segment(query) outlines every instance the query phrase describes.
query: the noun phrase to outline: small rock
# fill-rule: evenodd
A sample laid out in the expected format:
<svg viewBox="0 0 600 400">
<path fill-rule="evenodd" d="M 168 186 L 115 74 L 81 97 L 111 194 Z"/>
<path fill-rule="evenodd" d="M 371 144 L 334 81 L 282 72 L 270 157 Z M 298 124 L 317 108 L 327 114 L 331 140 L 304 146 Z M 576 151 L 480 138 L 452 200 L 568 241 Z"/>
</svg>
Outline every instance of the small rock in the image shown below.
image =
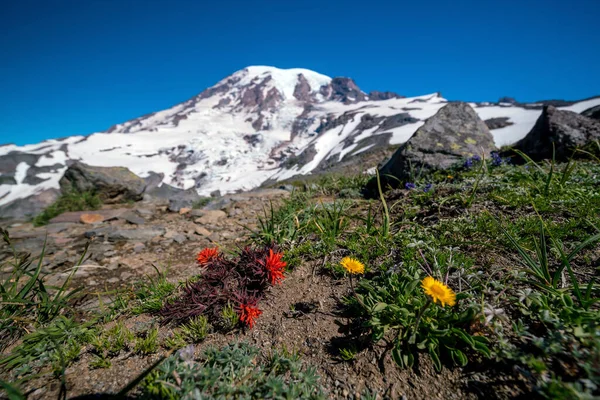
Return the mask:
<svg viewBox="0 0 600 400">
<path fill-rule="evenodd" d="M 136 253 L 139 253 L 145 249 L 146 247 L 144 243 L 138 242 L 139 243 L 135 243 L 133 247 L 133 251 Z"/>
<path fill-rule="evenodd" d="M 140 216 L 145 217 L 151 217 L 153 214 L 154 213 L 150 210 L 143 208 L 138 208 L 135 210 Z"/>
<path fill-rule="evenodd" d="M 221 219 L 226 217 L 227 215 L 224 211 L 220 210 L 205 210 L 203 215 L 199 218 L 195 220 L 196 223 L 203 224 L 213 224 L 217 222 Z"/>
<path fill-rule="evenodd" d="M 107 270 L 114 270 L 118 269 L 119 265 L 119 262 L 115 260 L 116 261 L 112 261 L 107 267 Z"/>
<path fill-rule="evenodd" d="M 284 190 L 289 192 L 293 192 L 295 188 L 294 186 L 289 184 L 287 184 L 279 186 L 279 189 Z"/>
<path fill-rule="evenodd" d="M 162 236 L 167 239 L 172 239 L 179 234 L 179 232 L 171 230 L 169 230 Z"/>
<path fill-rule="evenodd" d="M 221 195 L 221 194 L 220 190 L 216 190 L 211 192 L 210 193 L 210 197 L 220 197 Z"/>
<path fill-rule="evenodd" d="M 201 217 L 207 211 L 200 209 L 192 209 L 190 213 L 191 216 L 194 217 Z"/>
<path fill-rule="evenodd" d="M 106 281 L 109 283 L 117 283 L 121 280 L 119 278 L 113 277 L 114 278 L 110 278 Z"/>
<path fill-rule="evenodd" d="M 195 233 L 201 236 L 204 236 L 209 237 L 212 233 L 208 230 L 205 228 L 201 226 L 196 226 L 195 229 Z"/>
<path fill-rule="evenodd" d="M 144 241 L 152 239 L 154 237 L 163 235 L 165 232 L 165 228 L 158 226 L 143 229 L 123 230 L 117 230 L 113 232 L 108 232 L 108 238 L 113 241 L 124 240 L 131 240 Z"/>
<path fill-rule="evenodd" d="M 179 214 L 182 215 L 189 213 L 192 209 L 193 208 L 184 207 L 179 210 Z"/>
<path fill-rule="evenodd" d="M 122 272 L 120 275 L 120 279 L 122 280 L 126 280 L 133 276 L 133 274 L 129 272 Z"/>
<path fill-rule="evenodd" d="M 145 220 L 139 216 L 132 212 L 127 212 L 123 214 L 119 217 L 121 218 L 128 222 L 132 224 L 139 225 L 145 224 Z"/>
<path fill-rule="evenodd" d="M 104 221 L 104 216 L 100 214 L 82 214 L 80 217 L 80 222 L 86 224 L 95 224 L 100 223 Z"/>
<path fill-rule="evenodd" d="M 58 233 L 62 232 L 67 231 L 74 228 L 78 224 L 67 222 L 63 223 L 59 223 L 51 224 L 47 226 L 47 232 L 50 233 Z"/>
<path fill-rule="evenodd" d="M 174 235 L 173 240 L 176 242 L 180 244 L 184 243 L 187 239 L 187 237 L 186 236 L 182 234 L 179 234 L 175 236 Z"/>
</svg>

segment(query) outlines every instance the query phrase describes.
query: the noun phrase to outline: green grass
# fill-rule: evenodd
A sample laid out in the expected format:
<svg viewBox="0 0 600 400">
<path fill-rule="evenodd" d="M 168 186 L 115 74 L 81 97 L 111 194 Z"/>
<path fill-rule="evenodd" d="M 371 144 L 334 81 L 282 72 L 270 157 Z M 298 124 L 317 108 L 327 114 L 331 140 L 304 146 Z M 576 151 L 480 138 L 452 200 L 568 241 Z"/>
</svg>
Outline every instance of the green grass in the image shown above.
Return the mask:
<svg viewBox="0 0 600 400">
<path fill-rule="evenodd" d="M 27 375 L 36 370 L 51 367 L 53 371 L 61 371 L 63 363 L 68 365 L 79 356 L 82 346 L 93 339 L 95 331 L 90 324 L 80 324 L 69 318 L 60 316 L 48 324 L 24 336 L 21 343 L 6 356 L 0 359 L 0 368 L 11 373 L 15 377 L 21 375 Z"/>
<path fill-rule="evenodd" d="M 157 275 L 153 276 L 147 276 L 146 279 L 140 282 L 137 289 L 134 293 L 135 299 L 130 307 L 133 314 L 137 315 L 145 313 L 151 313 L 159 311 L 167 300 L 170 295 L 174 292 L 176 285 L 170 282 L 166 279 L 168 269 L 162 272 L 157 267 L 153 266 Z"/>
<path fill-rule="evenodd" d="M 33 218 L 33 224 L 36 226 L 46 225 L 53 218 L 65 212 L 72 211 L 96 210 L 101 207 L 102 203 L 98 195 L 91 191 L 81 192 L 72 190 L 64 193 L 53 203 L 45 209 L 39 214 Z"/>
<path fill-rule="evenodd" d="M 17 252 L 10 239 L 8 232 L 0 228 L 0 232 L 5 243 L 12 252 L 12 256 L 0 266 L 2 270 L 8 272 L 0 283 L 0 301 L 2 305 L 0 309 L 0 351 L 4 350 L 11 342 L 32 327 L 41 327 L 50 322 L 60 314 L 67 306 L 69 300 L 75 296 L 79 289 L 68 290 L 71 278 L 85 257 L 86 249 L 71 273 L 61 286 L 57 287 L 48 286 L 44 284 L 41 272 L 45 253 L 46 243 L 42 246 L 41 253 L 35 265 L 30 254 Z"/>
</svg>

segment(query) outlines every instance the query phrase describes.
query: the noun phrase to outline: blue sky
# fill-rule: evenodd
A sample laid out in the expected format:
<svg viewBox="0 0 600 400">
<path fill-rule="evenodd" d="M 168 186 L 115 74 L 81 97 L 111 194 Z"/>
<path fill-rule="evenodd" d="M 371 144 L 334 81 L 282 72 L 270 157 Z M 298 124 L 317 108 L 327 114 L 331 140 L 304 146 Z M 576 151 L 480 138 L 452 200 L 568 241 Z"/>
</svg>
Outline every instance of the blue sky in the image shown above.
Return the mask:
<svg viewBox="0 0 600 400">
<path fill-rule="evenodd" d="M 0 19 L 0 143 L 33 143 L 44 139 L 102 131 L 114 124 L 185 101 L 226 76 L 248 65 L 271 65 L 283 68 L 299 67 L 311 69 L 330 76 L 350 76 L 364 90 L 390 90 L 408 96 L 440 91 L 446 98 L 475 101 L 494 100 L 506 95 L 525 101 L 553 98 L 576 99 L 600 95 L 598 71 L 600 64 L 600 0 L 503 0 L 355 1 L 297 0 L 293 1 L 111 0 L 19 0 L 3 2 Z"/>
</svg>

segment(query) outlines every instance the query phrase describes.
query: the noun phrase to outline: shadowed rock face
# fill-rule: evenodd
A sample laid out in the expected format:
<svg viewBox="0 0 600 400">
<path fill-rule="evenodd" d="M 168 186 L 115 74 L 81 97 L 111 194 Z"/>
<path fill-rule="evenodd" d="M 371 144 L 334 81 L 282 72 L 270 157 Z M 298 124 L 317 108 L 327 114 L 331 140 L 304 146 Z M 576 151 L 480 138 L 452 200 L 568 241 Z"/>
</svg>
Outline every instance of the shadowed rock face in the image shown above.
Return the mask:
<svg viewBox="0 0 600 400">
<path fill-rule="evenodd" d="M 308 102 L 312 101 L 313 97 L 311 94 L 311 88 L 307 80 L 303 74 L 298 74 L 298 82 L 295 87 L 293 94 L 295 98 L 301 101 Z"/>
<path fill-rule="evenodd" d="M 141 200 L 147 183 L 128 169 L 123 167 L 94 167 L 78 162 L 74 162 L 67 170 L 59 182 L 62 191 L 66 191 L 70 188 L 83 192 L 88 191 L 96 191 L 104 203 L 113 203 L 124 202 L 129 200 L 136 201 Z"/>
<path fill-rule="evenodd" d="M 393 92 L 387 91 L 383 92 L 377 91 L 371 91 L 368 96 L 370 101 L 371 100 L 375 101 L 384 100 L 388 100 L 394 98 L 404 98 L 404 96 L 401 96 Z"/>
<path fill-rule="evenodd" d="M 412 179 L 411 171 L 418 174 L 420 170 L 433 170 L 446 169 L 459 162 L 464 158 L 479 154 L 487 154 L 496 149 L 492 136 L 487 126 L 467 103 L 456 102 L 449 104 L 442 108 L 421 127 L 415 133 L 411 138 L 396 151 L 392 157 L 380 170 L 383 185 L 397 186 L 399 181 L 404 182 Z M 377 182 L 373 180 L 368 185 L 368 191 L 374 194 L 377 188 Z M 398 179 L 386 177 L 391 176 Z"/>
<path fill-rule="evenodd" d="M 582 112 L 581 115 L 582 115 L 589 118 L 597 120 L 600 120 L 600 106 L 596 106 L 591 108 L 590 108 Z"/>
<path fill-rule="evenodd" d="M 337 77 L 332 79 L 328 85 L 321 87 L 320 92 L 327 100 L 338 101 L 348 104 L 366 100 L 367 96 L 360 89 L 352 79 L 343 77 Z"/>
<path fill-rule="evenodd" d="M 544 159 L 552 159 L 554 146 L 555 156 L 557 160 L 562 161 L 569 158 L 575 148 L 585 146 L 594 140 L 600 139 L 600 121 L 594 120 L 573 112 L 564 110 L 559 110 L 552 106 L 545 106 L 542 113 L 533 128 L 526 136 L 512 147 L 523 152 L 536 161 Z"/>
</svg>

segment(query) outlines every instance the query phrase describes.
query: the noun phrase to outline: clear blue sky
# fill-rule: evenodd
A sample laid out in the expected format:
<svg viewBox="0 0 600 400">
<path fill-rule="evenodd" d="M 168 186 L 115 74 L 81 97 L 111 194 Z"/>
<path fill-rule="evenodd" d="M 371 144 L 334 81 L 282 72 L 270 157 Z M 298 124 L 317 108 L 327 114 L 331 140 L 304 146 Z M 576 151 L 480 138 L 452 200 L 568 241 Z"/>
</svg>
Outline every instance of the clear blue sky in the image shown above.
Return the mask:
<svg viewBox="0 0 600 400">
<path fill-rule="evenodd" d="M 600 94 L 600 0 L 484 0 L 338 1 L 316 0 L 272 1 L 230 0 L 5 0 L 0 14 L 0 142 L 33 143 L 44 139 L 105 130 L 111 125 L 182 102 L 237 70 L 249 65 L 272 65 L 282 68 L 299 67 L 311 69 L 330 76 L 350 76 L 364 90 L 390 90 L 408 96 L 440 91 L 446 98 L 475 101 L 494 100 L 506 95 L 525 101 L 553 98 L 577 99 Z"/>
</svg>

